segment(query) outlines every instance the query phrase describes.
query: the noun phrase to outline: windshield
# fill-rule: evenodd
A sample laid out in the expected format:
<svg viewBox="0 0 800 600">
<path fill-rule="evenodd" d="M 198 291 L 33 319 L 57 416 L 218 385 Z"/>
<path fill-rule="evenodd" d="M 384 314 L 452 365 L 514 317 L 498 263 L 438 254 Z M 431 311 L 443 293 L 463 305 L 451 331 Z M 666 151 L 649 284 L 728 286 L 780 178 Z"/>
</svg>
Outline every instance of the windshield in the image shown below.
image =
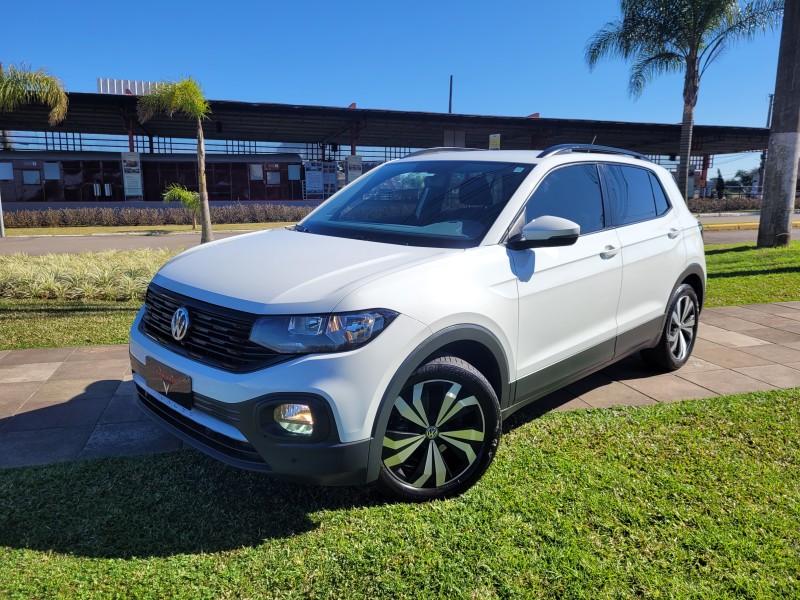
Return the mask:
<svg viewBox="0 0 800 600">
<path fill-rule="evenodd" d="M 367 174 L 298 225 L 299 230 L 320 234 L 408 245 L 465 248 L 477 246 L 517 188 L 533 168 L 533 164 L 459 160 L 424 161 L 405 161 L 384 165 Z"/>
</svg>

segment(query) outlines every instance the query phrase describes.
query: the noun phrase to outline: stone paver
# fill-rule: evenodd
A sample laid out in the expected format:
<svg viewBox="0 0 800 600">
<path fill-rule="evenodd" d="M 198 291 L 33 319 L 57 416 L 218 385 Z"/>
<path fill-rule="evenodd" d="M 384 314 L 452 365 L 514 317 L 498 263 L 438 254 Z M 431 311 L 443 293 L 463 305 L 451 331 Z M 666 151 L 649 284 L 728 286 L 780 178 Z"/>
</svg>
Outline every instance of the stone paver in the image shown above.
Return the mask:
<svg viewBox="0 0 800 600">
<path fill-rule="evenodd" d="M 62 402 L 26 402 L 8 422 L 3 429 L 3 433 L 15 431 L 30 431 L 75 426 L 88 426 L 93 427 L 98 421 L 109 402 L 111 398 L 77 398 Z"/>
<path fill-rule="evenodd" d="M 751 366 L 757 366 L 765 364 L 769 364 L 773 361 L 758 356 L 754 354 L 731 348 L 726 347 L 704 340 L 697 340 L 693 354 L 694 356 L 727 369 L 738 367 Z M 756 348 L 767 347 L 765 346 L 760 346 Z"/>
<path fill-rule="evenodd" d="M 671 402 L 688 399 L 702 398 L 717 395 L 712 391 L 676 375 L 663 374 L 644 378 L 622 381 L 627 385 L 649 397 L 660 402 Z M 706 373 L 710 371 L 695 371 L 692 373 Z M 716 370 L 711 372 L 717 373 L 725 371 Z"/>
<path fill-rule="evenodd" d="M 69 348 L 54 348 L 32 349 L 9 351 L 0 358 L 0 367 L 15 365 L 25 365 L 39 363 L 60 363 L 67 359 L 76 349 L 71 347 Z"/>
<path fill-rule="evenodd" d="M 655 404 L 655 400 L 624 384 L 613 380 L 603 373 L 598 373 L 589 376 L 567 387 L 567 391 L 574 395 L 593 408 L 606 408 L 614 406 L 641 406 Z"/>
<path fill-rule="evenodd" d="M 757 338 L 774 344 L 795 343 L 800 342 L 800 334 L 782 329 L 770 328 L 772 327 L 749 330 L 745 333 L 749 336 Z"/>
<path fill-rule="evenodd" d="M 110 379 L 119 380 L 125 373 L 130 365 L 129 359 L 121 360 L 114 360 L 66 361 L 54 372 L 50 379 L 53 380 L 72 380 L 83 379 L 88 377 L 98 379 L 106 378 Z"/>
<path fill-rule="evenodd" d="M 64 402 L 81 398 L 109 398 L 113 395 L 121 383 L 117 380 L 95 380 L 89 379 L 60 381 L 51 379 L 41 385 L 29 401 L 39 403 Z"/>
<path fill-rule="evenodd" d="M 149 419 L 136 405 L 136 389 L 131 377 L 127 345 L 0 351 L 0 469 L 60 461 L 176 450 L 184 445 Z M 637 354 L 531 404 L 529 411 L 540 414 L 545 412 L 618 406 L 640 406 L 710 396 L 800 386 L 800 301 L 772 304 L 704 309 L 693 356 L 682 369 L 670 374 L 656 374 Z"/>
<path fill-rule="evenodd" d="M 145 421 L 139 420 L 134 422 L 114 423 L 100 423 L 94 430 L 78 458 L 99 458 L 109 456 L 132 455 L 177 450 L 183 447 L 183 443 L 147 417 Z"/>
<path fill-rule="evenodd" d="M 0 384 L 0 419 L 4 419 L 13 415 L 41 386 L 42 382 L 18 382 L 14 383 L 4 383 Z"/>
<path fill-rule="evenodd" d="M 735 371 L 777 387 L 782 388 L 796 387 L 800 386 L 800 370 L 783 365 L 774 364 L 754 367 L 737 368 Z"/>
<path fill-rule="evenodd" d="M 7 366 L 0 365 L 0 383 L 11 383 L 41 381 L 46 381 L 60 367 L 62 363 L 56 362 L 49 362 L 45 363 L 21 364 L 14 364 Z"/>
<path fill-rule="evenodd" d="M 100 360 L 104 361 L 113 360 L 125 361 L 129 365 L 129 350 L 127 345 L 102 345 L 96 346 L 79 347 L 69 356 L 68 361 L 93 361 Z"/>
<path fill-rule="evenodd" d="M 737 348 L 742 347 L 762 345 L 769 343 L 767 341 L 711 325 L 701 323 L 698 332 L 698 338 L 710 341 L 724 346 Z"/>
<path fill-rule="evenodd" d="M 800 349 L 796 349 L 782 345 L 772 344 L 765 346 L 742 348 L 742 352 L 755 356 L 773 363 L 786 364 L 800 361 Z M 738 366 L 759 366 L 757 365 L 735 365 Z"/>
<path fill-rule="evenodd" d="M 681 377 L 697 385 L 710 390 L 713 394 L 723 395 L 744 393 L 756 391 L 762 391 L 776 389 L 771 385 L 735 371 L 728 370 L 726 371 L 712 371 L 682 374 Z"/>
<path fill-rule="evenodd" d="M 99 419 L 97 424 L 111 424 L 145 420 L 150 421 L 149 417 L 143 413 L 134 400 L 134 397 L 130 395 L 115 395 L 110 400 Z"/>
<path fill-rule="evenodd" d="M 62 461 L 76 459 L 83 449 L 93 430 L 93 426 L 82 426 L 80 427 L 65 427 L 53 429 L 9 432 L 0 432 L 0 468 L 7 468 L 46 464 Z"/>
<path fill-rule="evenodd" d="M 749 335 L 748 331 L 750 330 L 759 329 L 765 327 L 761 324 L 755 323 L 737 317 L 720 315 L 718 316 L 710 316 L 707 318 L 703 315 L 703 322 L 713 326 L 731 331 L 745 333 L 743 334 Z"/>
</svg>

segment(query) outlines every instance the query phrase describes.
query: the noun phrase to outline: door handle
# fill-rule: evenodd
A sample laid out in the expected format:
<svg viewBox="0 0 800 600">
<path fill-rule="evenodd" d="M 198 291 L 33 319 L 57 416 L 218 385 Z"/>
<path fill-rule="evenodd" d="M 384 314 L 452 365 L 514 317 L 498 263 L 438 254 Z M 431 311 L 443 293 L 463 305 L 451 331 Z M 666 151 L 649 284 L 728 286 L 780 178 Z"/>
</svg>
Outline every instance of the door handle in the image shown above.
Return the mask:
<svg viewBox="0 0 800 600">
<path fill-rule="evenodd" d="M 615 256 L 619 251 L 619 249 L 611 245 L 607 245 L 604 250 L 604 251 L 599 254 L 602 259 L 609 259 Z"/>
<path fill-rule="evenodd" d="M 673 239 L 677 238 L 680 233 L 679 229 L 671 228 L 668 233 L 668 235 L 669 239 Z"/>
</svg>

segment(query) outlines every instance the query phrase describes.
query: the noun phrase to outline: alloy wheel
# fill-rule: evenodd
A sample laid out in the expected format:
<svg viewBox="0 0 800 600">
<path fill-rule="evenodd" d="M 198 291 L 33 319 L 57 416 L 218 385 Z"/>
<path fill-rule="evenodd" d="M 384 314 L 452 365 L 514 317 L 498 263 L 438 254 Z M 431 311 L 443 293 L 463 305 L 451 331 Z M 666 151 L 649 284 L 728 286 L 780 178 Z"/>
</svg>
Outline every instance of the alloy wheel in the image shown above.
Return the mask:
<svg viewBox="0 0 800 600">
<path fill-rule="evenodd" d="M 395 400 L 383 441 L 382 458 L 384 466 L 402 484 L 420 489 L 432 489 L 444 486 L 466 473 L 475 463 L 481 453 L 486 435 L 486 422 L 481 404 L 469 389 L 458 382 L 440 379 L 433 379 L 417 382 L 404 388 Z"/>
<path fill-rule="evenodd" d="M 687 359 L 692 346 L 695 333 L 696 323 L 696 315 L 695 304 L 689 296 L 684 295 L 678 299 L 670 316 L 670 323 L 667 335 L 670 352 L 676 361 L 681 362 Z"/>
</svg>

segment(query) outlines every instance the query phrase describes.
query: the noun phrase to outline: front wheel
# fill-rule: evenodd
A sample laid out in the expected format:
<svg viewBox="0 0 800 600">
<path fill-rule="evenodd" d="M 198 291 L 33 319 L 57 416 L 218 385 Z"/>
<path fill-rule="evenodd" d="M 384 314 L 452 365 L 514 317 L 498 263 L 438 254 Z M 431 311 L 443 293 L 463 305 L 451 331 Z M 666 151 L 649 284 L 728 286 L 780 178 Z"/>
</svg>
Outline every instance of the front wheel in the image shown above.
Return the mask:
<svg viewBox="0 0 800 600">
<path fill-rule="evenodd" d="M 393 403 L 383 439 L 379 485 L 389 495 L 405 500 L 425 500 L 449 497 L 465 491 L 479 479 L 492 461 L 498 447 L 501 430 L 500 408 L 496 393 L 484 376 L 470 364 L 456 357 L 444 356 L 432 360 L 419 368 L 412 374 Z"/>
<path fill-rule="evenodd" d="M 657 345 L 653 348 L 642 351 L 643 358 L 650 364 L 663 371 L 673 371 L 683 366 L 688 360 L 691 355 L 696 340 L 699 321 L 699 303 L 694 289 L 689 284 L 682 284 L 675 292 L 668 308 L 665 325 L 660 339 Z"/>
</svg>

